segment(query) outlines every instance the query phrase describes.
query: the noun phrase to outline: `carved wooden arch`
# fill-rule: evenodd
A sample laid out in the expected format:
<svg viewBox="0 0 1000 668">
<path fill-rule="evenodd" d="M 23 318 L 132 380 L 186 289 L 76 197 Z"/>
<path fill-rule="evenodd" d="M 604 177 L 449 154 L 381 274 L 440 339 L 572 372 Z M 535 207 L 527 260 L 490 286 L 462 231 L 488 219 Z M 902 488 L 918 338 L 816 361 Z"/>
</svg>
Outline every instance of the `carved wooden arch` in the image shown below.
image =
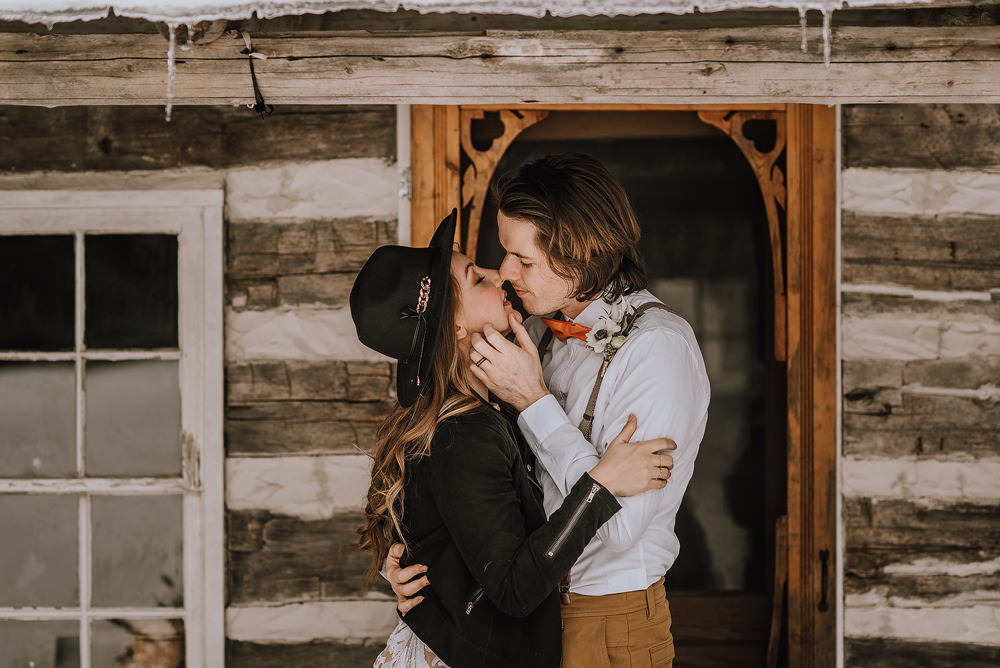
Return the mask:
<svg viewBox="0 0 1000 668">
<path fill-rule="evenodd" d="M 463 207 L 471 204 L 463 247 L 469 257 L 475 259 L 481 218 L 490 181 L 500 160 L 512 141 L 525 129 L 547 117 L 549 111 L 509 110 L 500 110 L 499 115 L 504 128 L 503 134 L 493 140 L 490 147 L 484 151 L 479 151 L 473 144 L 471 134 L 472 121 L 483 119 L 486 112 L 481 109 L 462 109 L 460 115 L 461 139 L 461 147 L 471 162 L 462 176 L 461 191 L 461 200 Z"/>
<path fill-rule="evenodd" d="M 786 361 L 787 341 L 786 294 L 783 241 L 777 206 L 787 211 L 787 195 L 784 175 L 777 162 L 786 146 L 785 111 L 741 110 L 735 111 L 699 110 L 698 115 L 702 121 L 717 127 L 733 140 L 750 163 L 761 189 L 767 214 L 773 269 L 775 316 L 775 358 L 779 361 Z M 489 185 L 497 165 L 510 144 L 525 129 L 547 117 L 547 110 L 498 109 L 504 132 L 483 152 L 473 146 L 471 128 L 473 120 L 484 119 L 486 111 L 480 108 L 461 108 L 458 113 L 460 148 L 471 161 L 458 182 L 460 208 L 468 207 L 467 224 L 457 240 L 471 258 L 475 259 L 481 218 Z M 769 152 L 760 152 L 752 140 L 745 136 L 743 131 L 745 123 L 753 120 L 770 120 L 776 123 L 776 142 Z M 452 157 L 447 163 L 450 171 L 456 171 L 459 158 L 453 144 L 448 152 Z M 445 206 L 433 219 L 441 218 L 451 207 Z"/>
<path fill-rule="evenodd" d="M 781 228 L 777 207 L 788 210 L 785 176 L 777 163 L 786 146 L 786 112 L 764 111 L 699 111 L 698 116 L 704 122 L 719 128 L 733 140 L 750 163 L 761 189 L 767 214 L 773 267 L 775 315 L 775 360 L 785 361 L 787 354 L 787 329 L 784 257 Z M 769 152 L 759 152 L 753 140 L 747 138 L 743 132 L 745 123 L 754 120 L 773 120 L 776 124 L 776 143 Z"/>
</svg>

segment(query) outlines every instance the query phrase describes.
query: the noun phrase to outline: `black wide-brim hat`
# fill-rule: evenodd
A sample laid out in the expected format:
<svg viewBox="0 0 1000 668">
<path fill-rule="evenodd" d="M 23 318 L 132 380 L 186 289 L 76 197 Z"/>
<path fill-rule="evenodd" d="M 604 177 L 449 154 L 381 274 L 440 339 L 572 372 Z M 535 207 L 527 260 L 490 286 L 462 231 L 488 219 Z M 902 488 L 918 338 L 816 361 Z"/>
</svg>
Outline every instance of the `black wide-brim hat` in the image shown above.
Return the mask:
<svg viewBox="0 0 1000 668">
<path fill-rule="evenodd" d="M 394 245 L 379 247 L 370 257 L 357 277 L 350 296 L 350 306 L 359 339 L 364 345 L 397 361 L 397 397 L 402 406 L 407 407 L 416 402 L 421 392 L 429 386 L 428 380 L 442 329 L 442 319 L 448 300 L 453 247 L 457 220 L 456 209 L 439 224 L 427 249 Z"/>
</svg>

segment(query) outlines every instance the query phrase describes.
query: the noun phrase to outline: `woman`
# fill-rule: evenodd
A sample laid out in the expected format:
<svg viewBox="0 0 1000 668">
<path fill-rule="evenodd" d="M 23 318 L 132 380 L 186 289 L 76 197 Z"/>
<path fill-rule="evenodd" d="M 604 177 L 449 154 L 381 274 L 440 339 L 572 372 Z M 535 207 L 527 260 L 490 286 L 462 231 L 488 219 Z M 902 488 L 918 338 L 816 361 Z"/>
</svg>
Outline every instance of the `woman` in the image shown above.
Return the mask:
<svg viewBox="0 0 1000 668">
<path fill-rule="evenodd" d="M 488 324 L 507 332 L 512 311 L 496 272 L 475 266 L 465 255 L 451 251 L 457 217 L 454 211 L 438 228 L 428 249 L 388 246 L 377 249 L 360 273 L 351 294 L 351 309 L 361 342 L 397 360 L 397 395 L 399 403 L 377 430 L 372 476 L 360 546 L 374 557 L 367 581 L 374 579 L 392 544 L 400 541 L 408 548 L 401 562 L 426 564 L 429 586 L 422 592 L 424 600 L 401 621 L 375 665 L 408 668 L 428 666 L 520 668 L 557 668 L 561 653 L 558 584 L 602 524 L 621 508 L 615 498 L 663 487 L 670 472 L 657 468 L 662 441 L 639 445 L 625 444 L 627 427 L 592 471 L 581 478 L 560 508 L 546 521 L 539 486 L 533 475 L 534 457 L 512 422 L 486 400 L 487 390 L 470 371 L 470 336 Z"/>
</svg>

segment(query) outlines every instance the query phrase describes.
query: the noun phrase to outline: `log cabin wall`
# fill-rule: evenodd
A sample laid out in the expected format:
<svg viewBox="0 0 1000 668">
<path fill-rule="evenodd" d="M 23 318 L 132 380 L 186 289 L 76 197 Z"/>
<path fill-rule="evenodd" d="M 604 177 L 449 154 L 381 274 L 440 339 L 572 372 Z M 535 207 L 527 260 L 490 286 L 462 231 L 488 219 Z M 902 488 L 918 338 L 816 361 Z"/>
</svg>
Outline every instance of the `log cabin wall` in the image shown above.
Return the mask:
<svg viewBox="0 0 1000 668">
<path fill-rule="evenodd" d="M 377 245 L 395 242 L 397 217 L 396 114 L 395 106 L 280 107 L 263 121 L 245 107 L 176 107 L 170 125 L 164 122 L 162 107 L 0 107 L 0 187 L 24 189 L 113 189 L 135 187 L 219 188 L 225 190 L 226 258 L 226 397 L 227 613 L 228 665 L 241 668 L 281 666 L 370 666 L 396 621 L 394 603 L 382 591 L 364 592 L 361 578 L 369 560 L 356 547 L 362 500 L 368 481 L 368 457 L 374 424 L 394 398 L 392 365 L 357 342 L 347 303 L 354 276 Z"/>
<path fill-rule="evenodd" d="M 124 179 L 139 183 L 171 181 L 225 189 L 227 237 L 226 283 L 228 603 L 229 666 L 369 666 L 397 618 L 384 590 L 365 594 L 360 585 L 367 558 L 354 549 L 367 473 L 366 457 L 353 446 L 370 449 L 373 426 L 392 401 L 392 366 L 357 344 L 345 302 L 356 272 L 375 246 L 396 240 L 395 110 L 391 106 L 279 108 L 263 121 L 246 108 L 178 107 L 168 127 L 159 107 L 0 107 L 0 170 L 5 188 L 119 188 Z M 1000 660 L 1000 407 L 1000 312 L 1000 107 L 988 105 L 869 105 L 843 107 L 842 199 L 843 478 L 845 666 L 996 666 Z"/>
<path fill-rule="evenodd" d="M 843 517 L 845 533 L 845 666 L 869 668 L 919 666 L 1000 666 L 1000 404 L 1000 107 L 993 105 L 881 105 L 843 107 L 842 188 Z"/>
</svg>

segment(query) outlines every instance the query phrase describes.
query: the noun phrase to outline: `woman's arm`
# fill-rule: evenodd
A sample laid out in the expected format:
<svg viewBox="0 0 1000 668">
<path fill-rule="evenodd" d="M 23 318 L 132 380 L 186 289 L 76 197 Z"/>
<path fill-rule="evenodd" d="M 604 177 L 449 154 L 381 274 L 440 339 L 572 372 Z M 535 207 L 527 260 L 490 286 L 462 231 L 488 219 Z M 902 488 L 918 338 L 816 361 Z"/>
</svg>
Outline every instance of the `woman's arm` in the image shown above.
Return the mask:
<svg viewBox="0 0 1000 668">
<path fill-rule="evenodd" d="M 432 447 L 431 488 L 439 512 L 461 556 L 486 595 L 505 613 L 517 617 L 528 615 L 557 586 L 601 526 L 621 508 L 620 504 L 608 490 L 585 473 L 570 491 L 561 507 L 538 529 L 528 535 L 512 472 L 516 448 L 509 433 L 485 421 L 463 420 L 440 427 Z M 429 581 L 434 582 L 433 565 L 428 573 Z"/>
<path fill-rule="evenodd" d="M 662 439 L 637 443 L 629 442 L 636 429 L 636 421 L 633 415 L 618 435 L 611 443 L 598 465 L 589 472 L 593 478 L 619 498 L 664 487 L 673 467 L 672 457 L 655 454 L 661 445 L 671 448 L 675 447 L 672 441 Z M 429 583 L 427 576 L 417 577 L 427 571 L 427 567 L 419 564 L 400 569 L 399 560 L 405 548 L 401 543 L 392 546 L 381 571 L 397 596 L 397 606 L 402 616 L 424 599 L 417 593 Z"/>
</svg>

